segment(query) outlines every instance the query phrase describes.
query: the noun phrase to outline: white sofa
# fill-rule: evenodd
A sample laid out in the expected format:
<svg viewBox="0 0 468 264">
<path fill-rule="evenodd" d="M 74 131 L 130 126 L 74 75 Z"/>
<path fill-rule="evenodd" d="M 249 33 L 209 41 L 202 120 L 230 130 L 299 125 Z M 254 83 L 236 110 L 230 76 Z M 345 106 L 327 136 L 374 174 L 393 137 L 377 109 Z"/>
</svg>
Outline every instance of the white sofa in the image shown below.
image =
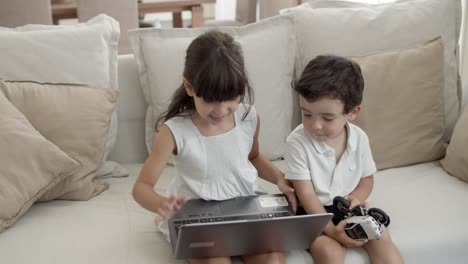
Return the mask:
<svg viewBox="0 0 468 264">
<path fill-rule="evenodd" d="M 56 263 L 120 264 L 129 263 L 135 264 L 148 263 L 184 263 L 174 259 L 169 245 L 153 223 L 154 214 L 144 210 L 134 201 L 131 195 L 132 186 L 147 155 L 144 124 L 146 109 L 146 104 L 139 84 L 137 66 L 132 55 L 121 55 L 119 59 L 119 85 L 120 95 L 118 103 L 119 122 L 117 143 L 111 155 L 111 159 L 120 163 L 131 172 L 129 177 L 108 179 L 111 188 L 89 201 L 53 201 L 45 203 L 37 203 L 11 227 L 0 233 L 0 262 L 9 264 L 24 263 L 49 264 Z M 448 174 L 435 162 L 421 164 L 379 171 L 375 177 L 375 187 L 370 199 L 371 205 L 384 209 L 391 217 L 390 231 L 395 242 L 401 251 L 406 263 L 465 263 L 468 259 L 468 229 L 464 227 L 464 222 L 468 215 L 466 204 L 468 200 L 468 184 Z M 297 250 L 287 253 L 288 263 L 314 263 L 306 250 Z M 346 263 L 370 263 L 362 249 L 353 249 L 348 251 Z M 156 190 L 161 191 L 169 181 L 175 168 L 168 166 L 157 185 Z M 276 187 L 262 181 L 262 186 L 270 192 L 277 192 Z M 277 166 L 284 169 L 284 161 L 274 161 Z M 267 130 L 272 128 L 262 127 Z"/>
<path fill-rule="evenodd" d="M 143 209 L 131 198 L 131 189 L 147 155 L 148 132 L 145 123 L 149 98 L 145 98 L 137 63 L 142 54 L 118 56 L 118 74 L 115 73 L 116 35 L 114 23 L 110 23 L 111 33 L 103 33 L 105 41 L 95 42 L 114 47 L 114 52 L 107 52 L 107 48 L 99 48 L 91 41 L 69 42 L 70 36 L 53 33 L 58 43 L 67 42 L 67 48 L 74 51 L 63 54 L 54 48 L 40 54 L 48 58 L 49 66 L 40 68 L 56 78 L 60 70 L 73 80 L 58 80 L 58 82 L 69 82 L 91 83 L 98 87 L 114 87 L 116 82 L 113 78 L 117 75 L 120 94 L 118 101 L 118 125 L 116 144 L 109 158 L 123 165 L 130 173 L 130 177 L 106 179 L 111 188 L 88 201 L 70 201 L 60 200 L 34 204 L 16 223 L 0 233 L 0 263 L 36 263 L 40 264 L 59 263 L 110 263 L 114 264 L 133 263 L 184 263 L 174 259 L 169 245 L 153 224 L 154 214 Z M 331 50 L 341 54 L 361 56 L 374 52 L 415 47 L 441 34 L 445 42 L 445 59 L 453 63 L 445 63 L 445 86 L 450 88 L 444 90 L 446 120 L 449 126 L 446 131 L 446 139 L 450 138 L 450 133 L 458 116 L 459 92 L 456 88 L 456 66 L 453 49 L 456 41 L 452 18 L 453 10 L 443 4 L 456 1 L 423 0 L 403 1 L 404 8 L 379 8 L 343 10 L 326 7 L 338 1 L 318 2 L 315 10 L 301 9 L 299 13 L 303 15 L 297 38 L 302 44 L 299 49 L 301 55 L 294 60 L 291 56 L 295 37 L 288 23 L 279 19 L 242 31 L 244 50 L 252 74 L 252 82 L 258 87 L 255 105 L 266 113 L 282 104 L 282 109 L 294 109 L 295 125 L 300 111 L 288 103 L 289 95 L 281 95 L 290 82 L 294 63 L 299 66 L 318 53 Z M 446 173 L 435 161 L 406 166 L 400 165 L 414 149 L 406 152 L 404 148 L 399 154 L 386 153 L 391 156 L 398 156 L 400 166 L 388 165 L 389 169 L 381 170 L 376 174 L 374 190 L 369 200 L 372 206 L 384 209 L 391 217 L 390 232 L 407 263 L 468 263 L 468 229 L 464 228 L 464 221 L 468 216 L 465 205 L 468 201 L 468 184 Z M 166 41 L 163 49 L 153 44 L 150 31 L 147 36 L 150 42 L 146 47 L 151 52 L 170 56 L 171 64 L 157 58 L 148 65 L 162 71 L 153 75 L 158 78 L 156 87 L 162 90 L 151 95 L 164 102 L 178 83 L 183 44 Z M 42 43 L 51 40 L 51 35 L 39 35 L 29 43 L 38 44 L 28 49 L 25 41 L 17 41 L 9 45 L 18 49 L 2 54 L 8 58 L 0 62 L 2 71 L 10 70 L 13 61 L 26 61 L 13 71 L 27 74 L 26 81 L 37 72 L 33 70 L 24 70 L 25 66 L 42 64 L 44 58 L 32 56 L 23 50 L 36 51 Z M 276 154 L 277 147 L 284 143 L 284 134 L 277 133 L 280 127 L 291 129 L 291 118 L 262 114 L 262 131 L 267 131 L 268 144 L 263 143 L 263 151 Z M 311 256 L 305 249 L 287 252 L 288 263 L 313 263 Z M 346 263 L 370 263 L 362 249 L 348 250 Z M 156 187 L 156 191 L 162 191 L 174 175 L 175 168 L 167 166 Z M 186 30 L 177 37 L 187 43 L 195 30 Z M 74 71 L 76 67 L 63 67 L 64 60 L 71 65 L 79 64 L 83 69 L 70 75 L 65 69 Z M 270 192 L 277 192 L 276 186 L 260 181 L 263 188 Z M 346 26 L 343 34 L 327 36 L 327 29 L 333 28 L 332 33 Z M 413 4 L 419 2 L 420 7 L 414 14 L 408 11 Z M 374 39 L 375 31 L 381 32 L 387 39 Z M 103 76 L 100 72 L 102 64 L 111 68 Z M 367 37 L 353 43 L 355 33 Z M 283 169 L 285 161 L 277 160 L 274 164 Z M 91 61 L 86 50 L 95 50 Z M 360 21 L 356 18 L 370 19 L 375 24 Z M 274 63 L 280 56 L 284 63 Z M 442 116 L 443 109 L 439 107 L 438 117 Z M 405 115 L 394 115 L 405 121 Z M 352 12 L 365 12 L 353 17 Z M 3 40 L 9 40 L 9 35 L 4 34 Z M 99 25 L 93 29 L 102 33 Z M 274 92 L 277 102 L 271 99 Z M 159 37 L 168 37 L 170 32 Z M 315 29 L 311 25 L 321 25 Z M 235 35 L 240 31 L 232 30 Z M 379 17 L 377 22 L 371 19 Z"/>
</svg>

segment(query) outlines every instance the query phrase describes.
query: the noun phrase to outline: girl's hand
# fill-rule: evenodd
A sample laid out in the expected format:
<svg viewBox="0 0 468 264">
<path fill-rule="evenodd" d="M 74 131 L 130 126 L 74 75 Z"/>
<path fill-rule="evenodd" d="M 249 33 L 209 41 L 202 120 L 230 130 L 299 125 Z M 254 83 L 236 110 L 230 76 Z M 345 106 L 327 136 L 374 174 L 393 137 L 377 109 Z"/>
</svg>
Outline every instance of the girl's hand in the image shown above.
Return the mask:
<svg viewBox="0 0 468 264">
<path fill-rule="evenodd" d="M 157 213 L 160 215 L 156 219 L 157 224 L 161 221 L 170 219 L 176 211 L 180 209 L 182 205 L 186 203 L 187 199 L 188 200 L 186 196 L 177 196 L 171 195 L 163 202 L 162 206 L 158 209 Z"/>
<path fill-rule="evenodd" d="M 293 189 L 292 184 L 290 181 L 283 179 L 282 179 L 277 182 L 278 189 L 285 194 L 288 200 L 292 207 L 294 212 L 296 212 L 297 208 L 297 196 L 296 198 L 294 187 Z"/>
<path fill-rule="evenodd" d="M 331 237 L 337 241 L 345 247 L 351 248 L 352 247 L 359 247 L 365 244 L 368 241 L 362 241 L 353 239 L 348 236 L 343 228 L 347 225 L 346 220 L 341 220 L 333 229 L 331 233 L 332 234 L 326 234 Z"/>
</svg>

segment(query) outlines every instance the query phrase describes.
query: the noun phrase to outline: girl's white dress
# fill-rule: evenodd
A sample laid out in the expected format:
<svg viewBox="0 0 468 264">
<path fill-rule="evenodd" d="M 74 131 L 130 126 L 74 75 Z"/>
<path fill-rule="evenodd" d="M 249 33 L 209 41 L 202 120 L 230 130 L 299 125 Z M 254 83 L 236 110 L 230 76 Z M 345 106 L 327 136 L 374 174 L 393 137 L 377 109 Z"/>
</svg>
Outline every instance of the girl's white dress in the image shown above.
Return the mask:
<svg viewBox="0 0 468 264">
<path fill-rule="evenodd" d="M 202 135 L 192 121 L 190 115 L 177 116 L 165 122 L 172 132 L 176 143 L 177 153 L 174 157 L 174 163 L 177 172 L 175 177 L 168 187 L 166 195 L 184 195 L 190 198 L 201 198 L 207 200 L 223 200 L 243 196 L 255 195 L 259 192 L 257 180 L 258 172 L 248 158 L 252 145 L 257 123 L 257 115 L 254 107 L 252 106 L 247 116 L 242 120 L 248 106 L 241 104 L 234 114 L 235 127 L 224 134 L 206 137 Z M 163 221 L 158 225 L 161 231 L 169 241 L 167 221 Z"/>
</svg>

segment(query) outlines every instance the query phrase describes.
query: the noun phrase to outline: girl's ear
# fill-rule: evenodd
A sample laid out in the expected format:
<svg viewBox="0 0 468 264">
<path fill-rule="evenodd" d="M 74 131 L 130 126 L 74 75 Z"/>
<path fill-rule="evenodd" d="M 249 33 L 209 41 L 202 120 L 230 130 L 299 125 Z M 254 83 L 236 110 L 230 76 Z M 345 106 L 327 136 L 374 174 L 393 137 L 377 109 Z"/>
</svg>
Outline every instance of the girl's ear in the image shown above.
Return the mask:
<svg viewBox="0 0 468 264">
<path fill-rule="evenodd" d="M 196 94 L 195 93 L 191 84 L 184 78 L 183 80 L 183 84 L 187 94 L 191 97 L 192 97 Z"/>
<path fill-rule="evenodd" d="M 349 122 L 350 121 L 354 120 L 357 116 L 361 109 L 361 106 L 359 105 L 355 107 L 352 111 L 347 114 L 347 118 Z"/>
</svg>

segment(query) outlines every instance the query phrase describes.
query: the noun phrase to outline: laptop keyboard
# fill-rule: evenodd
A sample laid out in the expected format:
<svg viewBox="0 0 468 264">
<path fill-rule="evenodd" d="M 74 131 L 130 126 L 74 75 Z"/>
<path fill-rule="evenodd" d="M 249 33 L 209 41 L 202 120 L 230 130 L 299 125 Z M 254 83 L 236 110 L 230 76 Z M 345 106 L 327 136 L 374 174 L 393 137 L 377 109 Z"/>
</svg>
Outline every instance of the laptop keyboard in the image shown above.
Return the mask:
<svg viewBox="0 0 468 264">
<path fill-rule="evenodd" d="M 269 218 L 275 218 L 289 216 L 291 215 L 288 211 L 282 211 L 284 212 L 266 213 L 255 214 L 243 215 L 230 216 L 216 217 L 208 217 L 194 218 L 182 219 L 173 221 L 174 226 L 177 236 L 179 230 L 181 226 L 186 224 L 201 223 L 223 222 L 227 221 L 246 220 L 264 219 Z"/>
</svg>

